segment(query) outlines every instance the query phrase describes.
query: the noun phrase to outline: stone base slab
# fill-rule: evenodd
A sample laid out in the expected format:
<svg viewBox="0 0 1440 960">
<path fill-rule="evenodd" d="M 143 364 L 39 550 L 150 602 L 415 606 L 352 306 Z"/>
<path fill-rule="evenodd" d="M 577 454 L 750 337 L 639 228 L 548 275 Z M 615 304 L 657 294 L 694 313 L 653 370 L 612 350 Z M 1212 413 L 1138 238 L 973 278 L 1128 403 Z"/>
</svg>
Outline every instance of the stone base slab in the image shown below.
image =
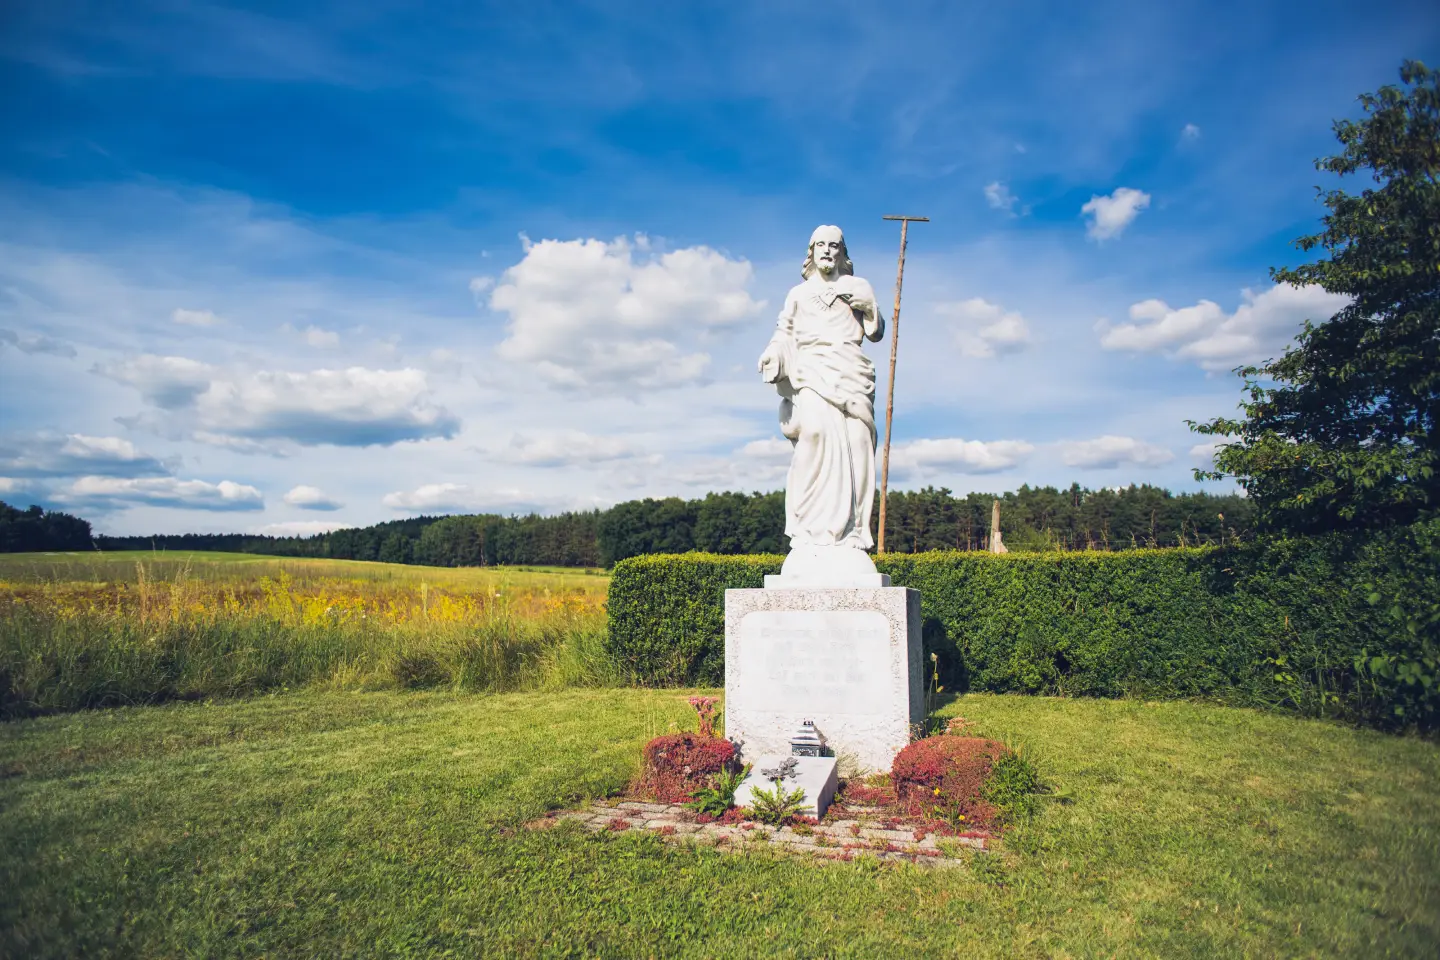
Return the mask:
<svg viewBox="0 0 1440 960">
<path fill-rule="evenodd" d="M 911 725 L 924 720 L 924 695 L 919 591 L 907 588 L 879 588 L 727 589 L 725 599 L 726 672 L 725 735 L 739 743 L 745 761 L 763 754 L 790 754 L 790 740 L 804 720 L 812 720 L 846 774 L 870 770 L 888 770 L 896 753 L 910 741 Z"/>
<path fill-rule="evenodd" d="M 749 774 L 736 790 L 734 803 L 738 807 L 753 807 L 753 792 L 756 788 L 770 792 L 776 785 L 764 777 L 762 771 L 775 768 L 785 760 L 794 759 L 796 763 L 794 774 L 782 781 L 782 789 L 793 793 L 797 788 L 804 791 L 804 799 L 799 811 L 803 815 L 822 818 L 838 788 L 837 763 L 834 757 L 791 757 L 787 755 L 774 754 L 758 756 L 747 760 L 753 765 Z"/>
</svg>

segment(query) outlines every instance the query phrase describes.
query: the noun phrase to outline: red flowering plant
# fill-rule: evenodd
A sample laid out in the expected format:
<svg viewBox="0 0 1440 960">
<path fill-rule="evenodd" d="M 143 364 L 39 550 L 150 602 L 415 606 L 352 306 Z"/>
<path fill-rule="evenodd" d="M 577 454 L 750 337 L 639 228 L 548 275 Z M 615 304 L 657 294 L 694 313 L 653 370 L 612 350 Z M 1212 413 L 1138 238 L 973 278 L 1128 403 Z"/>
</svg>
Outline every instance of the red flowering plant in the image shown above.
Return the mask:
<svg viewBox="0 0 1440 960">
<path fill-rule="evenodd" d="M 687 699 L 688 703 L 696 710 L 697 716 L 698 734 L 703 737 L 716 737 L 715 725 L 718 715 L 716 707 L 719 699 L 712 697 L 694 696 Z"/>
<path fill-rule="evenodd" d="M 643 749 L 643 766 L 638 791 L 666 803 L 686 803 L 697 791 L 712 786 L 715 776 L 733 767 L 736 753 L 734 744 L 724 739 L 687 733 L 662 735 L 648 742 Z"/>
<path fill-rule="evenodd" d="M 923 738 L 908 745 L 896 757 L 892 765 L 892 779 L 899 804 L 909 815 L 942 821 L 954 831 L 986 825 L 995 821 L 998 811 L 982 797 L 982 789 L 996 761 L 1010 752 L 1007 747 L 996 741 L 975 737 L 964 737 L 945 734 Z"/>
</svg>

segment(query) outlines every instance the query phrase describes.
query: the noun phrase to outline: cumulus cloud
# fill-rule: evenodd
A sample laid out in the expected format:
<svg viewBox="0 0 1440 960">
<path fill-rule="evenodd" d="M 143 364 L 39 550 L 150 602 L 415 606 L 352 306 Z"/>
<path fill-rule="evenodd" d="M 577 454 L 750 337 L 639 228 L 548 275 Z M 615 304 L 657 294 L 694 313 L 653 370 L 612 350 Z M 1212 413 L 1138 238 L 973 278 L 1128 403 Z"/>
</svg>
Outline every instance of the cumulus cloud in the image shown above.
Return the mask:
<svg viewBox="0 0 1440 960">
<path fill-rule="evenodd" d="M 9 346 L 28 354 L 45 354 L 69 358 L 76 357 L 76 350 L 70 344 L 41 335 L 33 334 L 23 334 L 7 329 L 0 329 L 0 346 Z"/>
<path fill-rule="evenodd" d="M 143 453 L 130 441 L 116 437 L 95 437 L 77 434 L 61 437 L 39 436 L 11 443 L 0 443 L 0 472 L 9 476 L 52 477 L 95 475 L 139 477 L 170 474 L 170 470 L 157 458 Z"/>
<path fill-rule="evenodd" d="M 29 502 L 45 499 L 45 488 L 32 478 L 23 478 L 0 476 L 0 499 L 17 507 L 29 506 Z"/>
<path fill-rule="evenodd" d="M 782 462 L 788 465 L 793 453 L 794 445 L 788 440 L 777 437 L 749 441 L 738 452 L 740 456 L 763 463 L 775 463 Z"/>
<path fill-rule="evenodd" d="M 507 462 L 543 467 L 562 467 L 634 458 L 643 455 L 643 451 L 631 442 L 615 437 L 597 436 L 578 431 L 569 430 L 546 434 L 513 436 L 508 445 L 495 452 L 494 456 Z"/>
<path fill-rule="evenodd" d="M 331 348 L 339 345 L 340 339 L 338 332 L 325 330 L 311 324 L 302 332 L 307 345 L 316 348 Z"/>
<path fill-rule="evenodd" d="M 1091 440 L 1062 442 L 1058 445 L 1062 460 L 1067 466 L 1079 469 L 1110 469 L 1125 465 L 1144 467 L 1157 467 L 1174 460 L 1174 454 L 1168 449 L 1132 438 L 1112 435 L 1105 435 Z"/>
<path fill-rule="evenodd" d="M 218 511 L 256 511 L 264 509 L 263 497 L 257 488 L 226 480 L 215 484 L 199 480 L 180 480 L 172 477 L 156 478 L 131 478 L 84 476 L 55 493 L 55 499 L 62 504 L 109 509 L 139 505 Z"/>
<path fill-rule="evenodd" d="M 936 308 L 937 314 L 952 319 L 954 337 L 963 355 L 980 358 L 1021 351 L 1032 340 L 1031 331 L 1019 312 L 1007 312 L 1001 306 L 990 303 L 981 298 L 973 298 L 958 303 L 942 304 Z"/>
<path fill-rule="evenodd" d="M 297 485 L 284 495 L 283 502 L 289 505 L 300 509 L 322 511 L 331 511 L 340 509 L 343 504 L 331 497 L 318 487 L 304 485 Z"/>
<path fill-rule="evenodd" d="M 96 367 L 96 372 L 137 388 L 145 399 L 161 409 L 188 414 L 195 439 L 249 453 L 266 448 L 265 441 L 285 440 L 304 445 L 370 446 L 454 435 L 460 426 L 456 416 L 431 402 L 426 372 L 416 369 L 378 370 L 361 367 L 294 372 L 259 371 L 243 375 L 222 373 L 207 364 L 185 358 L 145 355 Z"/>
<path fill-rule="evenodd" d="M 524 258 L 505 272 L 489 294 L 489 308 L 508 316 L 507 338 L 496 348 L 501 359 L 527 365 L 544 381 L 559 388 L 650 389 L 679 385 L 700 379 L 709 363 L 709 355 L 696 347 L 696 339 L 707 331 L 724 328 L 754 315 L 764 306 L 746 292 L 754 271 L 746 260 L 733 260 L 703 245 L 651 256 L 644 237 L 632 241 L 621 238 L 609 243 L 594 239 L 566 241 L 547 240 L 527 245 Z M 470 283 L 476 295 L 486 292 L 486 277 Z"/>
<path fill-rule="evenodd" d="M 1206 369 L 1219 370 L 1262 361 L 1280 354 L 1300 330 L 1305 319 L 1322 323 L 1350 302 L 1344 295 L 1328 293 L 1319 286 L 1294 287 L 1278 284 L 1259 294 L 1247 289 L 1242 291 L 1242 303 L 1233 314 L 1228 314 L 1214 302 L 1205 299 L 1192 306 L 1173 309 L 1161 300 L 1148 300 L 1132 305 L 1129 311 L 1130 322 L 1113 326 L 1103 320 L 1097 325 L 1103 349 L 1157 353 L 1176 358 L 1193 360 Z"/>
<path fill-rule="evenodd" d="M 1001 210 L 1013 214 L 1018 198 L 1012 194 L 1005 183 L 1001 181 L 993 181 L 985 187 L 983 192 L 988 204 L 992 209 Z"/>
<path fill-rule="evenodd" d="M 1192 123 L 1186 123 L 1182 129 L 1181 134 L 1182 140 L 1189 141 L 1194 141 L 1199 139 L 1201 135 L 1201 131 L 1199 127 Z"/>
<path fill-rule="evenodd" d="M 307 520 L 305 521 L 288 521 L 271 523 L 252 528 L 251 533 L 279 537 L 307 537 L 330 532 L 352 526 L 343 522 Z"/>
<path fill-rule="evenodd" d="M 1001 472 L 1016 466 L 1025 460 L 1034 450 L 1033 445 L 1022 441 L 1004 440 L 987 442 L 957 438 L 924 438 L 893 445 L 891 453 L 891 468 L 904 473 L 928 474 L 941 473 L 982 474 Z"/>
<path fill-rule="evenodd" d="M 1204 469 L 1212 469 L 1215 464 L 1215 457 L 1221 449 L 1234 441 L 1227 439 L 1219 439 L 1195 444 L 1188 451 L 1189 457 L 1194 466 Z"/>
<path fill-rule="evenodd" d="M 136 357 L 97 365 L 92 371 L 138 390 L 146 401 L 164 410 L 175 410 L 192 404 L 198 396 L 209 388 L 215 371 L 210 365 L 184 357 L 143 354 Z"/>
<path fill-rule="evenodd" d="M 209 327 L 219 325 L 223 319 L 208 310 L 190 310 L 182 308 L 176 308 L 172 314 L 173 322 L 183 325 L 199 327 Z"/>
<path fill-rule="evenodd" d="M 1119 187 L 1110 196 L 1092 195 L 1091 200 L 1082 206 L 1082 214 L 1087 216 L 1087 234 L 1090 238 L 1101 241 L 1118 237 L 1125 229 L 1150 204 L 1151 196 L 1133 188 Z"/>
<path fill-rule="evenodd" d="M 460 426 L 457 417 L 430 402 L 426 373 L 417 369 L 381 370 L 353 367 L 342 370 L 320 369 L 306 373 L 258 372 L 244 378 L 217 380 L 196 401 L 196 411 L 203 429 L 216 434 L 252 440 L 283 439 L 305 445 L 370 446 L 454 435 Z"/>
<path fill-rule="evenodd" d="M 514 489 L 483 491 L 470 485 L 446 482 L 423 485 L 411 491 L 395 491 L 384 496 L 382 502 L 385 506 L 397 511 L 417 513 L 452 512 L 476 512 L 525 513 L 539 510 L 542 506 L 541 499 Z"/>
</svg>

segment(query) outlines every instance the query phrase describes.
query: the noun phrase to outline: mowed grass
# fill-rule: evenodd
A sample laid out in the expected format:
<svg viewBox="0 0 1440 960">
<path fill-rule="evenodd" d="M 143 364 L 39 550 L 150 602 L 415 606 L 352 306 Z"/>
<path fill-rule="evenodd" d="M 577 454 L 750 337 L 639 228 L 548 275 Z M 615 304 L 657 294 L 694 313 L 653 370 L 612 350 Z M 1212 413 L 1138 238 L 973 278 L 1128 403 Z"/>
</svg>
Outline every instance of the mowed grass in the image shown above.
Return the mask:
<svg viewBox="0 0 1440 960">
<path fill-rule="evenodd" d="M 1199 705 L 967 695 L 941 712 L 977 720 L 982 732 L 1025 744 L 1062 796 L 1007 837 L 1003 852 L 946 872 L 865 862 L 818 864 L 758 850 L 739 855 L 664 845 L 654 837 L 517 829 L 529 817 L 625 786 L 646 738 L 693 722 L 685 691 L 571 690 L 543 694 L 307 693 L 74 714 L 0 724 L 0 956 L 397 956 L 401 955 L 791 957 L 837 956 L 1256 956 L 1433 956 L 1440 932 L 1440 750 L 1434 744 L 1277 715 Z"/>
<path fill-rule="evenodd" d="M 603 653 L 606 576 L 595 572 L 513 568 L 454 569 L 346 561 L 269 558 L 227 554 L 19 554 L 0 558 L 0 718 L 94 707 L 245 694 L 310 685 L 333 689 L 436 688 L 491 691 L 610 683 L 613 671 Z"/>
</svg>

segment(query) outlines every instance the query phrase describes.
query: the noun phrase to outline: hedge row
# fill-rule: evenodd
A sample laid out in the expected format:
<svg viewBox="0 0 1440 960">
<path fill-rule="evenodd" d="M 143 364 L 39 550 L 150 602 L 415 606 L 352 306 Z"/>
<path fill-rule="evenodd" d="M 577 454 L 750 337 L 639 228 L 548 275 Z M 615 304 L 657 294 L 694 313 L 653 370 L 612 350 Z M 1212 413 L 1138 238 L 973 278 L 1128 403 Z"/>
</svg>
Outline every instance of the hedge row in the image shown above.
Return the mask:
<svg viewBox="0 0 1440 960">
<path fill-rule="evenodd" d="M 886 556 L 876 564 L 897 585 L 920 589 L 925 646 L 938 655 L 942 676 L 955 689 L 1155 698 L 1199 697 L 1252 706 L 1286 706 L 1319 715 L 1341 715 L 1383 726 L 1435 727 L 1440 715 L 1440 519 L 1374 535 L 1275 540 L 1218 548 L 1012 555 L 954 552 Z M 779 572 L 781 557 L 688 554 L 637 557 L 616 564 L 609 593 L 609 653 L 634 682 L 646 685 L 718 685 L 723 683 L 723 598 L 726 588 L 762 587 L 764 574 Z"/>
</svg>

